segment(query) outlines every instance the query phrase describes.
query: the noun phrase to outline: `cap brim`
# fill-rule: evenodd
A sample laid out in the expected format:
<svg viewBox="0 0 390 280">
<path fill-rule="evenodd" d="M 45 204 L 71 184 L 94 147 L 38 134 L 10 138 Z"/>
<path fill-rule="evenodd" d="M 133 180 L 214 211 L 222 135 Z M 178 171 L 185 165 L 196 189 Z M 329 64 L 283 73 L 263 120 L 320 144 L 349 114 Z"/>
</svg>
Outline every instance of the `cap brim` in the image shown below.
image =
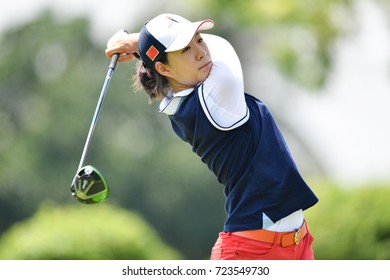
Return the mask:
<svg viewBox="0 0 390 280">
<path fill-rule="evenodd" d="M 208 19 L 202 21 L 194 22 L 188 25 L 180 31 L 180 32 L 170 45 L 169 45 L 165 51 L 166 52 L 171 52 L 179 50 L 185 48 L 192 40 L 194 36 L 198 31 L 207 30 L 213 28 L 214 24 L 213 20 Z"/>
</svg>

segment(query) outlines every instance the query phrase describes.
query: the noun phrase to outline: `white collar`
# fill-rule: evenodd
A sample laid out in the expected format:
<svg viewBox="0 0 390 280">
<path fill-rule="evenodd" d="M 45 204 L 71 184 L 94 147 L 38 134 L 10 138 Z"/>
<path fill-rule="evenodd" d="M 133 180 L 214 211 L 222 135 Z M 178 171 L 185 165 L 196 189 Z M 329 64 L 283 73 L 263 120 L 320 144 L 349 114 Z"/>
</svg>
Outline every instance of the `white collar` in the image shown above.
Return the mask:
<svg viewBox="0 0 390 280">
<path fill-rule="evenodd" d="M 168 115 L 172 115 L 175 114 L 178 108 L 183 97 L 188 96 L 192 91 L 193 93 L 194 88 L 191 88 L 175 93 L 171 91 L 167 95 L 161 102 L 159 106 L 159 111 Z"/>
</svg>

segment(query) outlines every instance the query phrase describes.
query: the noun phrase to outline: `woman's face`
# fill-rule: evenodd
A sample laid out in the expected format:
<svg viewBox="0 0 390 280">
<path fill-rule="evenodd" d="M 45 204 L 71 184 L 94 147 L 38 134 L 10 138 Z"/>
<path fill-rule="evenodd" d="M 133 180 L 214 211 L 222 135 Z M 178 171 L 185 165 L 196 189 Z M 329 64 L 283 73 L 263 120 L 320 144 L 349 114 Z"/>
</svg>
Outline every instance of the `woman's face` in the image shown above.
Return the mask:
<svg viewBox="0 0 390 280">
<path fill-rule="evenodd" d="M 186 89 L 195 87 L 198 82 L 203 82 L 208 76 L 212 67 L 212 62 L 210 53 L 206 43 L 203 40 L 200 34 L 196 33 L 189 45 L 183 49 L 176 51 L 167 53 L 168 64 L 164 64 L 167 71 L 163 73 L 159 72 L 165 76 L 166 76 L 170 85 L 175 92 L 178 92 Z"/>
</svg>

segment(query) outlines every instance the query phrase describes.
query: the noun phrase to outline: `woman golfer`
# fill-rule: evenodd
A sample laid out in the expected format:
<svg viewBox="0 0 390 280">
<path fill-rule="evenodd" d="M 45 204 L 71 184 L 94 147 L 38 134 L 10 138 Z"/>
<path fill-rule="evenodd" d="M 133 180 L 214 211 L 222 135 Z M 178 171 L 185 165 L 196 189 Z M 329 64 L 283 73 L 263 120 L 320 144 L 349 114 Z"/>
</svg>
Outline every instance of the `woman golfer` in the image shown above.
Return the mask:
<svg viewBox="0 0 390 280">
<path fill-rule="evenodd" d="M 182 140 L 189 143 L 193 150 L 216 176 L 219 182 L 223 184 L 226 199 L 225 208 L 227 216 L 224 228 L 211 251 L 211 259 L 314 259 L 312 247 L 313 238 L 305 221 L 303 211 L 317 203 L 318 199 L 302 178 L 283 138 L 269 110 L 260 100 L 244 92 L 243 74 L 239 59 L 233 47 L 224 39 L 214 35 L 200 34 L 200 31 L 212 28 L 215 23 L 211 20 L 192 22 L 175 14 L 161 14 L 147 22 L 139 33 L 117 32 L 107 43 L 106 56 L 110 57 L 115 53 L 120 53 L 119 61 L 127 61 L 136 58 L 140 59 L 136 75 L 136 84 L 148 93 L 150 101 L 161 100 L 159 108 L 162 113 L 168 115 L 174 131 Z"/>
</svg>

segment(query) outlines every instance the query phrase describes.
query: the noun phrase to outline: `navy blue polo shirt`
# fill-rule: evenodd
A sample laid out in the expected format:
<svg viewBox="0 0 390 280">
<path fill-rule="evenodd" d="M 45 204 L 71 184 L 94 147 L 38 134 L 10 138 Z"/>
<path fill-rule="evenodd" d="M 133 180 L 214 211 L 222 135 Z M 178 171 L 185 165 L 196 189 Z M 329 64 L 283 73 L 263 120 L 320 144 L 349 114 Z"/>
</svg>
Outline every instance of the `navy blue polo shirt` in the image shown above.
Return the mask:
<svg viewBox="0 0 390 280">
<path fill-rule="evenodd" d="M 208 118 L 200 102 L 201 94 L 197 94 L 203 84 L 199 84 L 191 93 L 174 99 L 176 109 L 174 114 L 169 115 L 173 129 L 177 136 L 191 145 L 193 150 L 216 176 L 223 186 L 226 199 L 225 207 L 227 218 L 224 227 L 224 232 L 230 232 L 263 228 L 263 214 L 267 215 L 273 222 L 277 221 L 300 209 L 304 210 L 316 204 L 318 199 L 301 176 L 282 135 L 270 112 L 264 103 L 251 95 L 245 94 L 245 100 L 248 108 L 247 119 L 242 125 L 230 130 L 221 130 L 214 126 Z"/>
</svg>

